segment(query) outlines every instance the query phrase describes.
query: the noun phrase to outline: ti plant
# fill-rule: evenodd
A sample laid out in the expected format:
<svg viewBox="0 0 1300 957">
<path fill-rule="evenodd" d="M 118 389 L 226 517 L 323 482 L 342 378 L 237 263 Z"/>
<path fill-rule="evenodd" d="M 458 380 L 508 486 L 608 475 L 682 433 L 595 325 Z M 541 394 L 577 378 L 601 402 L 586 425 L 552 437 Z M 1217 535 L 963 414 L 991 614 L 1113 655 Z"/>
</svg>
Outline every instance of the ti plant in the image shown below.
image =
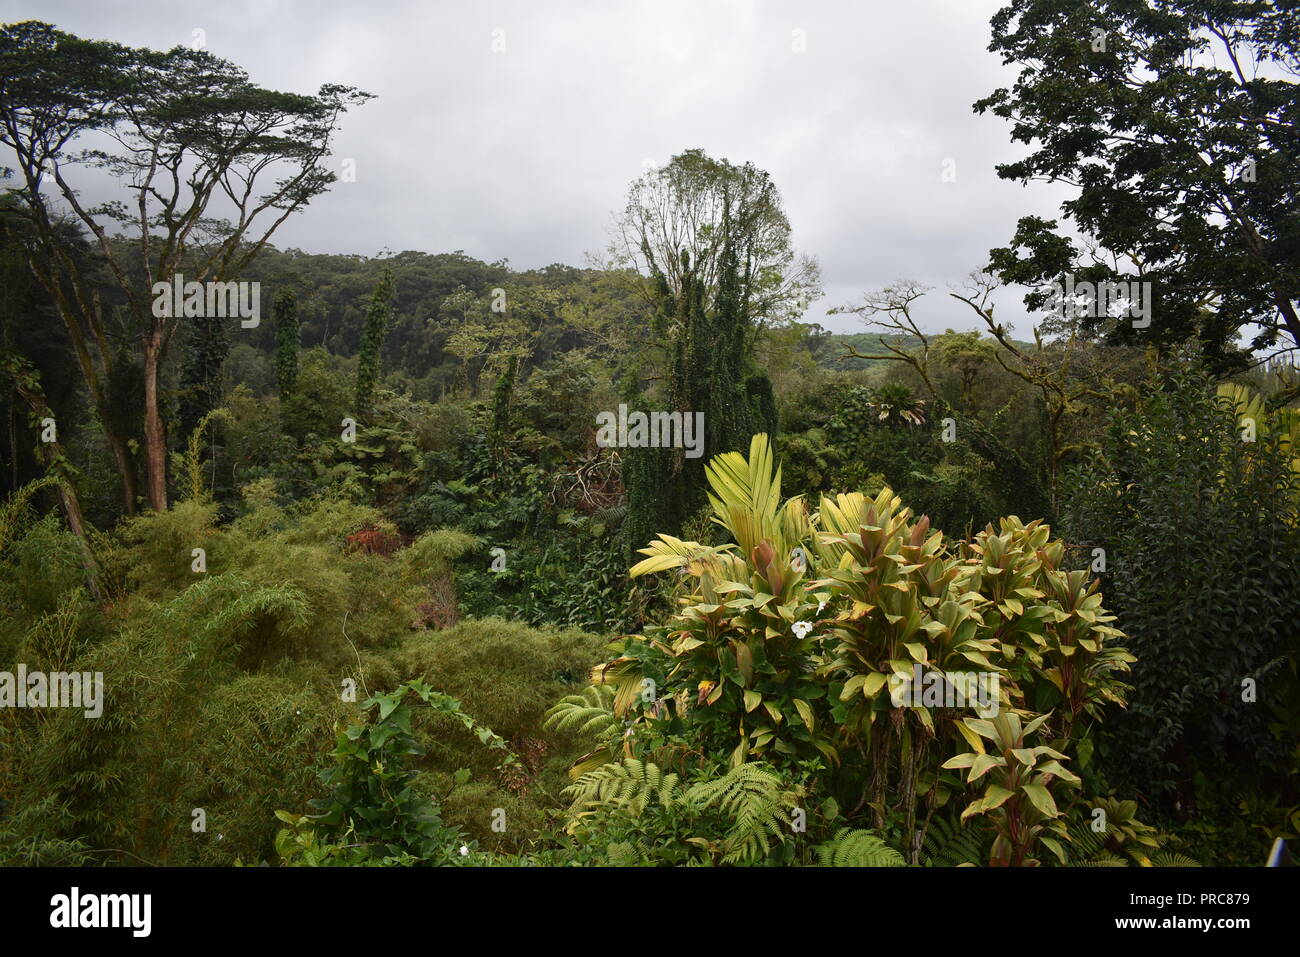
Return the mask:
<svg viewBox="0 0 1300 957">
<path fill-rule="evenodd" d="M 931 816 L 963 787 L 956 774 L 942 774 L 941 761 L 980 740 L 966 720 L 972 710 L 984 721 L 1001 711 L 1051 714 L 1050 744 L 1061 750 L 1084 735 L 1108 704 L 1123 704 L 1126 687 L 1117 678 L 1134 659 L 1120 646 L 1095 581 L 1061 567 L 1066 548 L 1040 520 L 1026 524 L 1013 516 L 987 527 L 970 542 L 952 542 L 888 489 L 823 496 L 811 515 L 801 497 L 781 502 L 780 476 L 766 435 L 755 435 L 747 458 L 733 451 L 716 457 L 707 465 L 713 520 L 730 534 L 731 542 L 717 546 L 661 535 L 644 549 L 632 576 L 675 571 L 689 588 L 680 612 L 665 625 L 620 639 L 618 657 L 592 671 L 594 683 L 612 687 L 612 716 L 624 724 L 620 739 L 585 757 L 581 771 L 606 760 L 644 755 L 729 753 L 732 766 L 759 759 L 785 771 L 799 764 L 825 774 L 850 823 L 865 809 L 880 834 L 892 814 L 899 813 L 907 862 L 918 864 Z M 1041 812 L 1026 798 L 1024 811 L 1017 805 L 1010 851 L 999 844 L 998 854 L 1023 856 L 1035 844 L 1023 836 L 1024 818 Z M 1035 818 L 1036 835 L 1047 827 Z"/>
<path fill-rule="evenodd" d="M 873 500 L 857 493 L 822 499 L 818 548 L 827 577 L 813 584 L 837 599 L 838 614 L 825 624 L 832 654 L 821 673 L 844 679 L 839 698 L 849 704 L 853 729 L 866 738 L 871 775 L 865 796 L 873 811 L 876 830 L 884 828 L 889 769 L 896 766 L 910 862 L 916 864 L 925 834 L 915 828 L 919 788 L 930 744 L 943 728 L 936 728 L 935 713 L 918 700 L 903 708 L 896 692 L 912 685 L 916 670 L 994 672 L 998 668 L 985 656 L 996 647 L 986 640 L 977 596 L 963 587 L 963 566 L 947 552 L 942 532 L 932 531 L 927 517 L 912 522 L 912 512 L 887 488 Z M 941 798 L 940 790 L 930 789 L 931 801 Z"/>
<path fill-rule="evenodd" d="M 818 646 L 811 619 L 824 597 L 807 588 L 810 523 L 802 499 L 780 500 L 780 468 L 775 468 L 766 435 L 754 436 L 748 458 L 736 452 L 716 456 L 707 466 L 713 521 L 729 531 L 736 542 L 714 548 L 664 535 L 640 552 L 649 556 L 631 569 L 632 577 L 677 568 L 695 580 L 695 589 L 671 627 L 655 643 L 672 660 L 667 682 L 692 681 L 695 697 L 678 703 L 694 709 L 693 720 L 709 739 L 730 739 L 731 763 L 735 767 L 750 759 L 822 757 L 835 762 L 837 754 L 817 716 L 817 703 L 826 697 L 826 687 L 809 666 Z"/>
<path fill-rule="evenodd" d="M 989 608 L 990 640 L 998 646 L 1003 663 L 1033 697 L 1027 704 L 1038 712 L 1054 708 L 1058 713 L 1056 732 L 1059 739 L 1071 739 L 1081 734 L 1081 718 L 1099 719 L 1106 704 L 1124 706 L 1127 687 L 1118 677 L 1136 658 L 1112 642 L 1124 635 L 1110 624 L 1116 618 L 1104 610 L 1098 584 L 1082 571 L 1063 571 L 1064 544 L 1050 539 L 1050 528 L 1039 521 L 1024 524 L 1014 517 L 1001 519 L 999 529 L 985 528 L 966 549 L 969 572 L 965 587 L 980 594 Z"/>
<path fill-rule="evenodd" d="M 984 781 L 984 794 L 970 803 L 961 815 L 963 821 L 976 815 L 988 818 L 996 834 L 990 853 L 990 866 L 1035 866 L 1040 863 L 1034 856 L 1038 843 L 1048 848 L 1063 864 L 1067 858 L 1062 842 L 1071 840 L 1063 815 L 1051 792 L 1057 782 L 1076 787 L 1080 779 L 1060 764 L 1067 756 L 1047 745 L 1029 747 L 1025 741 L 1046 723 L 1050 714 L 1040 715 L 1023 726 L 1017 713 L 1007 711 L 990 720 L 968 718 L 962 723 L 975 750 L 958 755 L 945 762 L 943 768 L 968 769 L 967 784 Z M 982 740 L 988 739 L 992 747 L 986 750 Z"/>
</svg>

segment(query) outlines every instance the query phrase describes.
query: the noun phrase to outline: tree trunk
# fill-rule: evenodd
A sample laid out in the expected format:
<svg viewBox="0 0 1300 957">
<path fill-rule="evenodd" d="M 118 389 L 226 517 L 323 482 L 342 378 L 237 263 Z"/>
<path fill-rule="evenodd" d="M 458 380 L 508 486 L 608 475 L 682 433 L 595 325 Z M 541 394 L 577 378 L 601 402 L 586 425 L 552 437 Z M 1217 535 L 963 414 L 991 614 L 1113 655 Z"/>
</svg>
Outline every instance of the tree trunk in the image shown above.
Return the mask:
<svg viewBox="0 0 1300 957">
<path fill-rule="evenodd" d="M 60 501 L 68 526 L 76 538 L 89 592 L 96 603 L 103 604 L 104 598 L 98 580 L 99 569 L 93 553 L 90 547 L 82 510 L 74 488 L 66 479 L 61 479 L 58 485 Z"/>
<path fill-rule="evenodd" d="M 148 505 L 152 510 L 160 512 L 167 510 L 166 469 L 166 435 L 159 409 L 158 396 L 158 381 L 162 347 L 162 330 L 155 325 L 146 335 L 143 342 L 144 364 L 144 432 L 146 459 L 146 493 Z"/>
<path fill-rule="evenodd" d="M 104 433 L 107 444 L 122 482 L 122 495 L 126 514 L 133 515 L 136 511 L 136 475 L 125 436 L 118 429 L 105 392 L 105 385 L 112 377 L 112 364 L 99 313 L 99 302 L 96 298 L 93 312 L 80 311 L 66 296 L 56 277 L 38 266 L 36 260 L 29 259 L 30 268 L 40 284 L 49 294 L 69 334 L 76 359 L 91 398 L 91 402 Z M 83 333 L 79 315 L 90 328 L 92 334 L 90 342 Z M 98 349 L 91 348 L 91 340 L 97 345 Z"/>
<path fill-rule="evenodd" d="M 1285 292 L 1275 292 L 1275 300 L 1277 304 L 1285 325 L 1296 345 L 1300 347 L 1300 320 L 1292 303 L 1289 295 Z"/>
<path fill-rule="evenodd" d="M 98 604 L 103 602 L 103 593 L 99 585 L 99 568 L 90 545 L 83 514 L 77 494 L 64 469 L 66 459 L 60 443 L 40 441 L 38 445 L 40 457 L 48 475 L 55 477 L 61 506 L 70 529 L 76 538 L 90 595 Z M 38 426 L 46 418 L 52 418 L 52 414 L 34 373 L 27 381 L 15 381 L 15 391 L 27 403 L 33 414 L 33 422 Z"/>
<path fill-rule="evenodd" d="M 136 509 L 137 483 L 134 464 L 131 460 L 130 452 L 124 437 L 113 427 L 104 425 L 105 439 L 121 480 L 121 492 L 126 515 L 135 515 Z M 106 414 L 100 414 L 101 425 L 105 423 Z"/>
</svg>

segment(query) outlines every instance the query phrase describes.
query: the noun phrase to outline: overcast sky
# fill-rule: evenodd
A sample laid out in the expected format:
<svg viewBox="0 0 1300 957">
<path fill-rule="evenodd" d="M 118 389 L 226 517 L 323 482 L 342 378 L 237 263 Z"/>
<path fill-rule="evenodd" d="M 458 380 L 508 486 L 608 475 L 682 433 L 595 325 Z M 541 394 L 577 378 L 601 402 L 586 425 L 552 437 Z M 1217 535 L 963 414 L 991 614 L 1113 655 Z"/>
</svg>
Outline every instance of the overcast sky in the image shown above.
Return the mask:
<svg viewBox="0 0 1300 957">
<path fill-rule="evenodd" d="M 1015 78 L 987 48 L 995 0 L 804 0 L 797 2 L 502 0 L 327 2 L 224 0 L 220 3 L 33 0 L 0 0 L 0 21 L 42 19 L 77 35 L 163 49 L 203 39 L 207 49 L 244 67 L 256 83 L 306 93 L 329 81 L 357 86 L 377 97 L 344 118 L 334 160 L 355 159 L 356 182 L 338 183 L 277 231 L 274 243 L 311 252 L 454 251 L 524 269 L 558 262 L 577 265 L 605 246 L 608 224 L 641 170 L 689 147 L 769 170 L 784 197 L 797 248 L 819 259 L 827 295 L 804 318 L 844 331 L 859 329 L 854 320 L 825 316 L 826 309 L 899 277 L 915 278 L 937 288 L 917 312 L 929 329 L 972 328 L 968 309 L 942 293 L 986 260 L 989 248 L 1007 243 L 1020 215 L 1055 215 L 1065 188 L 1001 182 L 993 167 L 1025 153 L 1010 142 L 1006 122 L 972 112 L 972 102 Z M 1001 317 L 1028 333 L 1017 291 L 1002 298 Z M 943 182 L 944 163 L 951 160 L 955 181 Z"/>
</svg>

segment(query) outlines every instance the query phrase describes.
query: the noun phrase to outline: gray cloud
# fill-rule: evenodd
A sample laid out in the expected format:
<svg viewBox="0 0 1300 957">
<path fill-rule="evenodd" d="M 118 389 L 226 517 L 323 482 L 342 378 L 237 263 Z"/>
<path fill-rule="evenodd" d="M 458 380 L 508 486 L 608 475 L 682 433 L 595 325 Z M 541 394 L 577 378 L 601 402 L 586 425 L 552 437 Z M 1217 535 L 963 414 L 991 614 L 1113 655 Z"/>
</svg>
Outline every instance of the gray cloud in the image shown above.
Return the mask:
<svg viewBox="0 0 1300 957">
<path fill-rule="evenodd" d="M 805 317 L 835 328 L 854 329 L 853 320 L 825 318 L 825 308 L 904 275 L 939 287 L 920 311 L 930 328 L 971 327 L 963 306 L 942 295 L 944 286 L 986 262 L 989 247 L 1005 244 L 1021 214 L 1053 214 L 1063 192 L 1047 185 L 1028 188 L 998 180 L 993 166 L 1021 155 L 1001 120 L 972 113 L 971 102 L 1015 78 L 986 48 L 996 0 L 937 0 L 781 3 L 650 0 L 631 2 L 294 3 L 259 0 L 214 4 L 0 0 L 0 20 L 43 19 L 76 34 L 159 48 L 191 43 L 194 29 L 203 29 L 208 49 L 245 67 L 255 81 L 273 88 L 312 91 L 325 82 L 351 83 L 378 96 L 345 119 L 335 157 L 356 160 L 357 182 L 340 184 L 276 232 L 276 245 L 316 252 L 374 253 L 387 249 L 454 250 L 524 268 L 559 262 L 578 264 L 605 244 L 607 224 L 642 167 L 691 147 L 768 169 L 783 192 L 798 247 L 820 259 L 827 294 Z M 1002 308 L 1013 320 L 1020 309 L 1017 293 L 1004 296 Z M 942 163 L 955 163 L 956 182 L 941 181 Z"/>
</svg>

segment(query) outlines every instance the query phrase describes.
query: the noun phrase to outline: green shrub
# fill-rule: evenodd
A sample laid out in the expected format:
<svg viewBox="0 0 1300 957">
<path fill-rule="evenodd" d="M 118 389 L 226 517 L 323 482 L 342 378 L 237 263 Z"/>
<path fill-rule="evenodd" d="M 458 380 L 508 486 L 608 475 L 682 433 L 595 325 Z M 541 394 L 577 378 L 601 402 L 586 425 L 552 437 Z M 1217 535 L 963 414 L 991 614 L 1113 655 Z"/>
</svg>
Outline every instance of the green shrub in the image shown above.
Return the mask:
<svg viewBox="0 0 1300 957">
<path fill-rule="evenodd" d="M 1067 528 L 1091 560 L 1092 548 L 1104 549 L 1106 592 L 1141 663 L 1133 669 L 1129 708 L 1114 721 L 1100 751 L 1108 776 L 1118 787 L 1181 804 L 1188 813 L 1195 807 L 1194 778 L 1198 770 L 1219 778 L 1227 769 L 1255 787 L 1282 791 L 1286 759 L 1300 739 L 1300 721 L 1280 736 L 1270 732 L 1271 708 L 1294 683 L 1285 660 L 1300 656 L 1295 624 L 1300 618 L 1300 498 L 1289 452 L 1261 428 L 1257 442 L 1243 441 L 1233 409 L 1217 399 L 1212 384 L 1199 374 L 1176 373 L 1158 378 L 1134 413 L 1116 412 L 1101 449 L 1068 476 Z"/>
</svg>

